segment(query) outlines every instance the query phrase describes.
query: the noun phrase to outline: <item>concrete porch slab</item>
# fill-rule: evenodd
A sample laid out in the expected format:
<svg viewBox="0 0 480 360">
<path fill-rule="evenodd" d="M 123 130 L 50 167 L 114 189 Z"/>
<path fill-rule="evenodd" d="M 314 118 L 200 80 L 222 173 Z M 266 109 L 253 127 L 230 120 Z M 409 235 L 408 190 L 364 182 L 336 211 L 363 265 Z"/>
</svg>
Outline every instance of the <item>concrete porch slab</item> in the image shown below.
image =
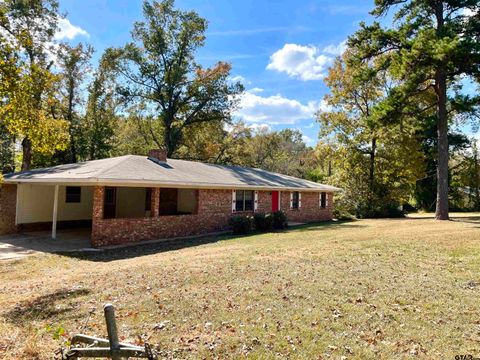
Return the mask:
<svg viewBox="0 0 480 360">
<path fill-rule="evenodd" d="M 17 259 L 41 253 L 51 253 L 75 251 L 91 249 L 90 240 L 91 229 L 70 229 L 68 230 L 59 230 L 57 233 L 57 239 L 52 240 L 50 231 L 38 231 L 7 235 L 0 236 L 0 260 Z"/>
<path fill-rule="evenodd" d="M 293 227 L 307 224 L 303 222 L 288 221 L 288 225 L 289 227 Z"/>
</svg>

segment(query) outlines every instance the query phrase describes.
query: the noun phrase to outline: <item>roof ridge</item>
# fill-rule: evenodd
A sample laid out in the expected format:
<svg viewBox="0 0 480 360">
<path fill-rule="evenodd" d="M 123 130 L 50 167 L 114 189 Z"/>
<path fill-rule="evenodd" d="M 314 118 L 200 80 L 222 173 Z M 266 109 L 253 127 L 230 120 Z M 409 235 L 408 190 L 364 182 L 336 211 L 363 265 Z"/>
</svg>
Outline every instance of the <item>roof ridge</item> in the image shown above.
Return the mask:
<svg viewBox="0 0 480 360">
<path fill-rule="evenodd" d="M 296 176 L 281 173 L 260 168 L 256 167 L 237 165 L 220 164 L 203 162 L 198 160 L 173 159 L 170 160 L 178 160 L 187 162 L 191 162 L 205 165 L 209 166 L 213 166 L 227 168 L 236 168 L 247 169 L 256 170 L 280 176 L 292 178 L 291 179 L 306 181 L 314 184 L 318 184 L 327 186 L 331 186 L 314 181 L 306 179 L 295 177 Z"/>
</svg>

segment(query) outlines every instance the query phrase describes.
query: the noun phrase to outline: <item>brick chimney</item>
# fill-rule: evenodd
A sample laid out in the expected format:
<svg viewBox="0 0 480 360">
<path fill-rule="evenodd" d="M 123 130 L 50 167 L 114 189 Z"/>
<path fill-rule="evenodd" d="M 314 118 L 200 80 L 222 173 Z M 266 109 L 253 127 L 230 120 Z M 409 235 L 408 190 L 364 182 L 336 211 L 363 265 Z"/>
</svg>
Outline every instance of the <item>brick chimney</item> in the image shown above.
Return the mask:
<svg viewBox="0 0 480 360">
<path fill-rule="evenodd" d="M 153 149 L 148 151 L 148 158 L 156 162 L 160 162 L 164 163 L 167 162 L 167 151 L 164 149 Z"/>
</svg>

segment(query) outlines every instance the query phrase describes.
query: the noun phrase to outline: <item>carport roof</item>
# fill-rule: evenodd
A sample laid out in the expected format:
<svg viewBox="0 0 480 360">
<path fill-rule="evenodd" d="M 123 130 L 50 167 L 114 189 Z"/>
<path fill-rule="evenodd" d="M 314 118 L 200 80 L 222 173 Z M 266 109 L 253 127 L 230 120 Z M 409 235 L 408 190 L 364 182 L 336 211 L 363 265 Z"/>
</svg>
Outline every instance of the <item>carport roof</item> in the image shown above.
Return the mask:
<svg viewBox="0 0 480 360">
<path fill-rule="evenodd" d="M 190 161 L 170 159 L 165 162 L 160 162 L 145 156 L 128 155 L 118 157 L 57 166 L 4 175 L 4 183 L 29 183 L 71 185 L 141 186 L 148 187 L 152 186 L 188 188 L 235 189 L 304 190 L 313 191 L 339 191 L 339 188 L 260 169 L 212 164 Z"/>
</svg>

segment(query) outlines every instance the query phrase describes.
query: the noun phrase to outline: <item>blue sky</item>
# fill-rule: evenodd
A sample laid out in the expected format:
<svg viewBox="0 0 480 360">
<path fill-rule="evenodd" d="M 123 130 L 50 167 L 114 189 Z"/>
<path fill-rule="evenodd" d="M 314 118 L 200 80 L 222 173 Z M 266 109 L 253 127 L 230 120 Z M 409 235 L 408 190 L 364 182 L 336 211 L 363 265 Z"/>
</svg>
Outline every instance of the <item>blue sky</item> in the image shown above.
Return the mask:
<svg viewBox="0 0 480 360">
<path fill-rule="evenodd" d="M 318 127 L 312 115 L 322 105 L 322 98 L 328 91 L 322 80 L 331 61 L 341 52 L 343 41 L 357 29 L 360 21 L 369 19 L 368 13 L 373 7 L 373 0 L 320 0 L 316 1 L 300 0 L 295 1 L 287 0 L 244 0 L 240 1 L 226 0 L 177 0 L 176 6 L 183 9 L 193 9 L 209 21 L 205 47 L 198 52 L 198 60 L 202 65 L 209 66 L 220 60 L 228 61 L 233 64 L 232 78 L 242 80 L 247 90 L 241 102 L 242 107 L 236 115 L 252 126 L 267 126 L 273 129 L 296 128 L 302 131 L 308 144 L 313 145 L 317 142 Z M 60 0 L 61 11 L 67 13 L 67 20 L 63 21 L 59 37 L 73 42 L 82 41 L 91 43 L 96 49 L 95 62 L 106 47 L 123 45 L 130 40 L 130 32 L 133 22 L 142 18 L 141 1 L 123 0 Z"/>
</svg>

